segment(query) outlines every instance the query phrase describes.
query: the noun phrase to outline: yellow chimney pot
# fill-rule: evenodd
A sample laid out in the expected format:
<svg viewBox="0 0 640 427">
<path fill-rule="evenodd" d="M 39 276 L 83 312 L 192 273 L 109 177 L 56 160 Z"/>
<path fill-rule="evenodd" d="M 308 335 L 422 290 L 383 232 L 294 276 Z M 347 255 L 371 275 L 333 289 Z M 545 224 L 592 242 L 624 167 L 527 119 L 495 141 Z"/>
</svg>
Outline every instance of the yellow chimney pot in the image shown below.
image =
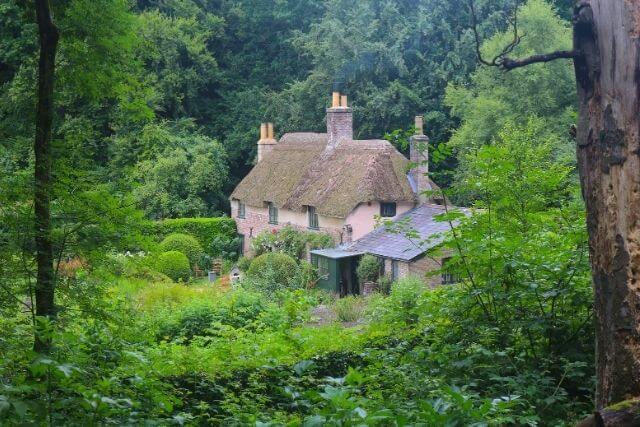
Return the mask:
<svg viewBox="0 0 640 427">
<path fill-rule="evenodd" d="M 267 123 L 267 138 L 270 139 L 275 139 L 274 136 L 274 128 L 273 123 L 269 122 L 271 123 Z"/>
<path fill-rule="evenodd" d="M 415 116 L 415 129 L 416 135 L 423 135 L 424 133 L 424 123 L 422 114 L 417 116 Z"/>
<path fill-rule="evenodd" d="M 260 140 L 264 140 L 267 139 L 268 136 L 267 123 L 261 123 L 260 128 Z"/>
<path fill-rule="evenodd" d="M 348 107 L 347 103 L 348 105 L 347 95 L 341 95 L 340 104 L 341 107 L 346 108 Z"/>
<path fill-rule="evenodd" d="M 340 92 L 333 91 L 335 92 L 332 93 L 332 108 L 335 108 L 340 107 Z"/>
</svg>

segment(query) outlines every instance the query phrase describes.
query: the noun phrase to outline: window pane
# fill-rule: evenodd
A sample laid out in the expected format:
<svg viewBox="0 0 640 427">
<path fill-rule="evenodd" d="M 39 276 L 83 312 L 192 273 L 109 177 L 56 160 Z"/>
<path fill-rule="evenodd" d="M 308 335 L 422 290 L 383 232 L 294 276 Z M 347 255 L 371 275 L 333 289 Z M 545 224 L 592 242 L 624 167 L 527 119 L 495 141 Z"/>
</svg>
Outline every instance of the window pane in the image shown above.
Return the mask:
<svg viewBox="0 0 640 427">
<path fill-rule="evenodd" d="M 272 204 L 274 203 L 270 203 L 268 204 L 269 216 L 269 223 L 273 224 L 277 224 L 278 222 L 278 209 Z"/>
<path fill-rule="evenodd" d="M 381 214 L 379 214 L 383 217 L 392 217 L 396 215 L 396 203 L 381 203 Z"/>
<path fill-rule="evenodd" d="M 317 215 L 315 207 L 309 206 L 308 209 L 308 227 L 313 229 L 317 229 L 319 225 L 318 222 L 318 215 Z"/>
</svg>

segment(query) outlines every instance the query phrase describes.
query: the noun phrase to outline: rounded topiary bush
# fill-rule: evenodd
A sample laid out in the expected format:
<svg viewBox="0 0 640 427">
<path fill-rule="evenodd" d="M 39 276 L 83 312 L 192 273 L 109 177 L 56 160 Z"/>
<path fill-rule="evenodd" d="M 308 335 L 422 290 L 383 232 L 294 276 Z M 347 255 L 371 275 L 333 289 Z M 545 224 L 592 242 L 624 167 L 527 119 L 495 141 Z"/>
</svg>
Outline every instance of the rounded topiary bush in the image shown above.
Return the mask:
<svg viewBox="0 0 640 427">
<path fill-rule="evenodd" d="M 256 286 L 265 290 L 272 291 L 277 289 L 277 287 L 288 287 L 295 277 L 298 270 L 298 266 L 295 260 L 291 257 L 283 253 L 277 252 L 269 252 L 256 257 L 251 263 L 247 272 L 247 277 L 252 280 Z"/>
<path fill-rule="evenodd" d="M 186 281 L 189 279 L 191 272 L 189 261 L 186 255 L 178 251 L 168 251 L 159 255 L 157 263 L 158 270 L 175 281 L 180 281 L 178 280 Z"/>
<path fill-rule="evenodd" d="M 161 253 L 162 252 L 178 251 L 187 256 L 190 265 L 195 265 L 201 258 L 204 252 L 201 245 L 196 238 L 190 235 L 181 233 L 172 233 L 167 236 L 160 244 L 159 248 Z"/>
<path fill-rule="evenodd" d="M 361 258 L 357 267 L 356 273 L 358 277 L 361 282 L 375 282 L 378 280 L 380 269 L 380 264 L 379 260 L 374 255 L 366 254 Z"/>
</svg>

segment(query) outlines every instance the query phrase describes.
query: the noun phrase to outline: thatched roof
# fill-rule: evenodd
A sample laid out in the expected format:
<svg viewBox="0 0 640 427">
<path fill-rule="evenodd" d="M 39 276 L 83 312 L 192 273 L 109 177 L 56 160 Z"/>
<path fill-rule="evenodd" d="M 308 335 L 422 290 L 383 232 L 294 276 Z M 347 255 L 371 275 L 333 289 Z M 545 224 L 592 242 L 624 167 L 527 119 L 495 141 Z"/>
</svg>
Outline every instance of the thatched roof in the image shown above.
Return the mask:
<svg viewBox="0 0 640 427">
<path fill-rule="evenodd" d="M 327 135 L 314 133 L 291 133 L 283 136 L 279 142 L 253 169 L 235 189 L 231 197 L 251 206 L 262 207 L 265 202 L 273 202 L 277 207 L 302 211 L 307 206 L 314 206 L 319 214 L 332 217 L 345 218 L 358 204 L 373 201 L 396 202 L 416 202 L 416 196 L 407 177 L 408 160 L 388 142 L 383 140 L 365 140 L 343 141 L 333 150 L 326 150 Z"/>
</svg>

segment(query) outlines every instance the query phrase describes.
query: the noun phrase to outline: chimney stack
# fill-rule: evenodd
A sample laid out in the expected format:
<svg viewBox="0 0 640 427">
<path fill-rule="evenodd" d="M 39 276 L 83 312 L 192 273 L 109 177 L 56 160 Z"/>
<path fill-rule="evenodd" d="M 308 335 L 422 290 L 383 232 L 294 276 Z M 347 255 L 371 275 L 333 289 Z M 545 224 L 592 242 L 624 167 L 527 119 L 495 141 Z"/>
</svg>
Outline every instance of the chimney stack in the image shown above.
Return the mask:
<svg viewBox="0 0 640 427">
<path fill-rule="evenodd" d="M 428 156 L 428 148 L 429 138 L 424 133 L 424 121 L 423 116 L 415 116 L 415 134 L 410 139 L 410 160 L 413 167 L 410 172 L 410 176 L 416 185 L 416 191 L 420 204 L 427 202 L 430 198 L 422 193 L 432 189 L 428 175 L 429 170 L 428 165 L 429 154 Z"/>
<path fill-rule="evenodd" d="M 340 92 L 333 92 L 332 97 L 332 106 L 327 109 L 327 132 L 328 136 L 327 149 L 330 150 L 336 148 L 341 140 L 353 140 L 353 124 L 352 109 L 348 107 L 346 95 L 341 95 Z"/>
<path fill-rule="evenodd" d="M 258 144 L 257 161 L 259 162 L 263 159 L 265 155 L 273 149 L 277 143 L 277 141 L 274 136 L 274 132 L 273 123 L 261 123 L 260 130 L 260 138 Z"/>
</svg>

